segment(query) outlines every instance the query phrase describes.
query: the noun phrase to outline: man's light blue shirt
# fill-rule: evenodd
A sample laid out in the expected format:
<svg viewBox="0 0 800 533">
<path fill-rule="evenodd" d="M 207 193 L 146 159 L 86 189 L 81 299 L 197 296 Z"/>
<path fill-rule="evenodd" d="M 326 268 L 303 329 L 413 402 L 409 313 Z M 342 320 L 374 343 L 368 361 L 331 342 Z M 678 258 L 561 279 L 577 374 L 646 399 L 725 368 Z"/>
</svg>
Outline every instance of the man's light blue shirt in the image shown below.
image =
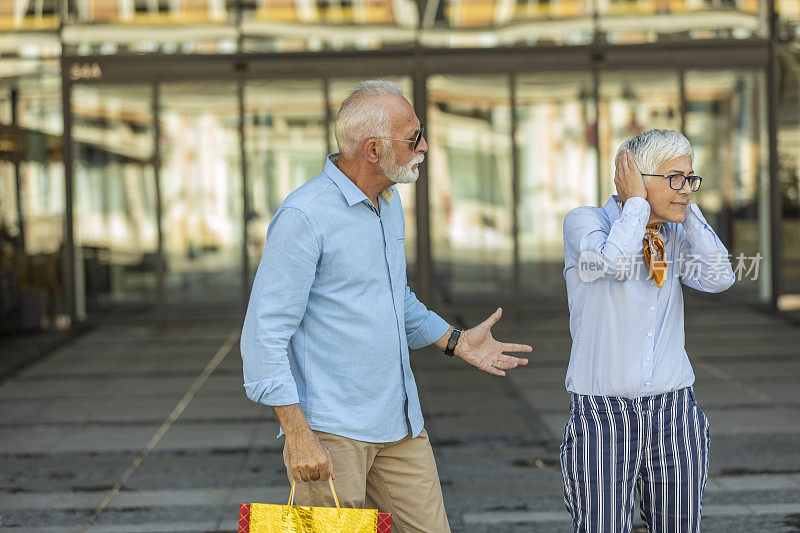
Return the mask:
<svg viewBox="0 0 800 533">
<path fill-rule="evenodd" d="M 442 337 L 450 326 L 421 303 L 407 285 L 404 216 L 399 195 L 393 186 L 379 195 L 379 212 L 364 193 L 334 165 L 336 153 L 327 158 L 323 172 L 292 192 L 279 207 L 270 224 L 263 255 L 255 277 L 241 338 L 245 390 L 250 400 L 271 406 L 299 403 L 312 429 L 367 442 L 389 442 L 403 439 L 410 431 L 416 437 L 424 426 L 416 384 L 410 367 L 409 348 L 425 347 Z"/>
<path fill-rule="evenodd" d="M 564 222 L 565 277 L 568 293 L 572 350 L 566 378 L 566 390 L 580 394 L 635 398 L 665 393 L 692 385 L 695 378 L 685 347 L 683 301 L 681 284 L 706 292 L 722 292 L 733 284 L 734 276 L 726 250 L 695 204 L 689 204 L 683 224 L 662 223 L 661 230 L 668 270 L 661 289 L 650 279 L 643 261 L 643 240 L 651 209 L 645 199 L 637 197 L 627 199 L 622 210 L 613 196 L 603 208 L 581 207 L 568 212 Z M 604 264 L 603 271 L 591 268 L 593 259 Z"/>
</svg>

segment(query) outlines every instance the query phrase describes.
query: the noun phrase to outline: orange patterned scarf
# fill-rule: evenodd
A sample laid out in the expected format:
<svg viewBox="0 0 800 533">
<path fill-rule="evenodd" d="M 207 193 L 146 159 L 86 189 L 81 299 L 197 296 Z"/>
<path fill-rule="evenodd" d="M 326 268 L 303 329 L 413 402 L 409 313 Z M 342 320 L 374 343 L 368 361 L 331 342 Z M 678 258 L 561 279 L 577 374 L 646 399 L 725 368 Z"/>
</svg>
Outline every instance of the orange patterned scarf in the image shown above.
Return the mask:
<svg viewBox="0 0 800 533">
<path fill-rule="evenodd" d="M 668 265 L 665 260 L 665 253 L 664 242 L 658 233 L 660 229 L 660 225 L 653 228 L 646 228 L 646 233 L 643 240 L 644 256 L 645 263 L 648 269 L 649 279 L 654 279 L 658 287 L 661 288 L 666 277 Z"/>
</svg>

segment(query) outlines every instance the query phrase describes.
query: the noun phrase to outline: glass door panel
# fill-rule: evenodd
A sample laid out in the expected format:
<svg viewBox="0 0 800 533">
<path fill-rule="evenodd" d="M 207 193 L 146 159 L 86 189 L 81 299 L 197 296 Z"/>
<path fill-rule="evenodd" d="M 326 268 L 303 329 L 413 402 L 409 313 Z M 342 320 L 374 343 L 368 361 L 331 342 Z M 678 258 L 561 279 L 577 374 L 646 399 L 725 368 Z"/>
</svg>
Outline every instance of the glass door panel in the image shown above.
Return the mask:
<svg viewBox="0 0 800 533">
<path fill-rule="evenodd" d="M 603 73 L 600 78 L 599 121 L 599 134 L 598 143 L 602 186 L 597 202 L 602 206 L 610 195 L 617 193 L 613 184 L 614 172 L 614 158 L 621 143 L 650 128 L 681 130 L 679 77 L 676 71 L 665 71 L 636 71 Z"/>
<path fill-rule="evenodd" d="M 326 150 L 326 139 L 323 84 L 321 80 L 281 80 L 271 81 L 253 80 L 246 82 L 244 93 L 245 121 L 245 147 L 248 175 L 249 212 L 247 216 L 247 244 L 250 278 L 254 277 L 265 244 L 267 228 L 276 209 L 289 193 L 322 171 Z"/>
<path fill-rule="evenodd" d="M 569 210 L 578 206 L 595 204 L 597 197 L 597 156 L 595 148 L 596 112 L 593 94 L 593 81 L 590 73 L 522 75 L 516 79 L 516 101 L 518 131 L 516 136 L 520 173 L 519 228 L 520 263 L 522 287 L 529 290 L 563 292 L 563 250 L 562 229 L 564 217 Z"/>
<path fill-rule="evenodd" d="M 780 115 L 777 140 L 779 163 L 779 180 L 782 206 L 781 227 L 782 240 L 781 247 L 781 291 L 784 295 L 779 306 L 788 309 L 800 309 L 800 54 L 796 54 L 792 60 L 781 64 L 780 76 L 784 81 L 779 90 L 779 100 L 777 104 Z M 795 3 L 794 10 L 795 20 L 800 21 L 800 3 Z M 788 7 L 789 2 L 783 2 Z"/>
<path fill-rule="evenodd" d="M 430 177 L 431 244 L 435 276 L 434 286 L 445 293 L 441 295 L 445 299 L 511 292 L 513 271 L 511 117 L 508 77 L 493 75 L 459 76 L 437 75 L 428 78 L 428 141 L 430 145 L 428 173 Z"/>
<path fill-rule="evenodd" d="M 160 100 L 161 164 L 160 175 L 166 278 L 166 298 L 171 302 L 214 301 L 238 302 L 242 294 L 242 262 L 243 230 L 238 90 L 236 82 L 188 82 L 184 83 L 165 83 L 160 86 Z"/>
<path fill-rule="evenodd" d="M 152 89 L 150 85 L 94 86 L 77 85 L 72 91 L 75 237 L 76 252 L 82 260 L 83 287 L 89 309 L 111 301 L 155 300 L 157 248 L 158 244 L 155 182 L 152 161 L 154 142 L 152 108 Z"/>
<path fill-rule="evenodd" d="M 735 256 L 741 253 L 748 258 L 762 256 L 756 277 L 744 275 L 753 262 L 749 259 L 739 266 L 744 269 L 734 285 L 734 290 L 765 301 L 769 297 L 768 234 L 768 182 L 763 73 L 750 71 L 690 72 L 685 75 L 687 105 L 686 130 L 695 152 L 694 171 L 703 177 L 702 188 L 694 197 L 730 252 Z M 738 262 L 734 257 L 735 269 Z"/>
<path fill-rule="evenodd" d="M 0 248 L 0 331 L 33 330 L 44 328 L 64 328 L 70 325 L 64 295 L 69 284 L 63 277 L 65 225 L 65 184 L 61 145 L 62 124 L 60 75 L 49 65 L 33 75 L 10 76 L 3 80 L 2 127 L 0 127 L 0 195 Z M 16 90 L 17 99 L 12 102 L 11 87 Z"/>
</svg>

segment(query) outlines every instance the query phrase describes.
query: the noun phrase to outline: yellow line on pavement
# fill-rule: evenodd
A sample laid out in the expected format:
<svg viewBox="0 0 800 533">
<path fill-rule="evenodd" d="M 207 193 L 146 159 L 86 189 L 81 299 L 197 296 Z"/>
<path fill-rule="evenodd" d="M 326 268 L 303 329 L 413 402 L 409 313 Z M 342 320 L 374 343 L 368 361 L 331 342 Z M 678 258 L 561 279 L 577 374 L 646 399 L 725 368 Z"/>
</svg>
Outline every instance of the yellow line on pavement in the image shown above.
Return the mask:
<svg viewBox="0 0 800 533">
<path fill-rule="evenodd" d="M 80 533 L 85 533 L 92 524 L 108 505 L 144 460 L 183 412 L 199 390 L 231 350 L 239 338 L 240 330 L 235 329 L 207 364 L 178 403 L 124 473 L 95 509 L 88 521 Z"/>
</svg>

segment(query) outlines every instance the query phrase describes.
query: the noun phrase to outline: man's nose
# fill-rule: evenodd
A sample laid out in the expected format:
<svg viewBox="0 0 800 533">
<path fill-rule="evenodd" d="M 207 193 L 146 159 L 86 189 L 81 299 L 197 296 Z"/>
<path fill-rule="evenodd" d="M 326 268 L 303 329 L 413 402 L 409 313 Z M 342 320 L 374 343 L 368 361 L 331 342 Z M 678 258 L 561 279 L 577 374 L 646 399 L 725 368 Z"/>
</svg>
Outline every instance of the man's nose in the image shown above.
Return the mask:
<svg viewBox="0 0 800 533">
<path fill-rule="evenodd" d="M 419 152 L 424 153 L 428 151 L 429 147 L 426 140 L 424 136 L 420 139 L 420 143 L 417 147 L 416 152 Z"/>
</svg>

